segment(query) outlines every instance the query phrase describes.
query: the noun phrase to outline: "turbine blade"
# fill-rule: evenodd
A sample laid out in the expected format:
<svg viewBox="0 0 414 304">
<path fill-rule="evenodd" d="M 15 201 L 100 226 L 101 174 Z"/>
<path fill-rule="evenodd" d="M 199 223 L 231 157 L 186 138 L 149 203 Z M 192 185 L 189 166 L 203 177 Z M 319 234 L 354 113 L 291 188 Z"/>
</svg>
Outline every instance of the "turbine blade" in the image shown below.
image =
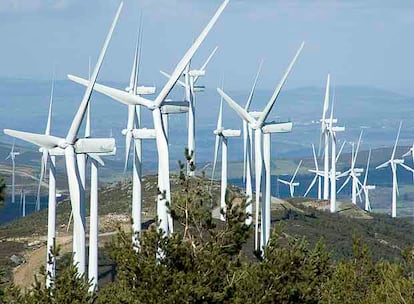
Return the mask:
<svg viewBox="0 0 414 304">
<path fill-rule="evenodd" d="M 412 151 L 412 148 L 410 148 L 410 150 L 406 153 L 401 156 L 404 158 L 411 155 Z"/>
<path fill-rule="evenodd" d="M 343 189 L 349 182 L 351 178 L 351 175 L 349 175 L 345 182 L 343 184 L 339 189 L 337 192 L 338 193 L 340 193 Z"/>
<path fill-rule="evenodd" d="M 397 147 L 400 134 L 402 125 L 402 121 L 401 120 L 399 127 L 395 143 L 392 154 L 391 159 L 392 160 L 394 160 Z"/>
<path fill-rule="evenodd" d="M 414 169 L 411 168 L 403 163 L 400 163 L 401 166 L 407 170 L 413 173 L 414 173 Z"/>
<path fill-rule="evenodd" d="M 222 128 L 222 124 L 223 126 L 222 120 L 222 116 L 223 104 L 223 100 L 221 100 L 220 105 L 218 118 L 217 125 L 217 130 L 223 129 Z"/>
<path fill-rule="evenodd" d="M 359 151 L 361 141 L 363 133 L 363 130 L 361 130 L 359 138 L 356 149 L 354 156 L 354 159 L 352 160 L 352 164 L 353 168 L 355 166 Z"/>
<path fill-rule="evenodd" d="M 87 154 L 88 156 L 89 157 L 94 160 L 102 166 L 106 165 L 105 164 L 103 160 L 99 155 L 93 153 L 89 153 Z"/>
<path fill-rule="evenodd" d="M 315 167 L 316 171 L 319 171 L 317 158 L 316 156 L 314 144 L 312 144 L 312 148 L 314 160 Z"/>
<path fill-rule="evenodd" d="M 329 108 L 330 92 L 330 74 L 328 74 L 327 78 L 325 94 L 323 110 L 322 116 L 322 120 L 321 125 L 322 123 L 322 129 L 321 134 L 324 130 L 324 129 L 326 117 L 327 112 Z"/>
<path fill-rule="evenodd" d="M 107 36 L 100 54 L 89 84 L 84 94 L 82 101 L 74 118 L 71 125 L 66 138 L 66 142 L 72 144 L 75 142 L 78 132 L 83 120 L 93 89 L 101 67 L 114 30 L 121 12 L 123 5 L 122 1 L 118 9 Z"/>
<path fill-rule="evenodd" d="M 371 156 L 371 150 L 370 148 L 367 161 L 367 165 L 366 167 L 364 180 L 363 184 L 364 188 L 367 184 L 367 181 L 369 168 Z"/>
<path fill-rule="evenodd" d="M 217 162 L 219 149 L 220 145 L 220 136 L 218 135 L 216 135 L 215 142 L 214 159 L 212 174 L 211 179 L 211 187 L 213 182 L 215 174 Z"/>
<path fill-rule="evenodd" d="M 272 96 L 264 110 L 258 121 L 258 123 L 260 126 L 264 123 L 273 107 L 278 97 L 280 92 L 290 73 L 305 44 L 303 41 L 300 47 L 296 53 L 293 59 L 287 69 L 281 80 L 275 90 Z"/>
<path fill-rule="evenodd" d="M 131 147 L 132 135 L 132 131 L 130 130 L 128 130 L 125 137 L 126 137 L 126 150 L 125 159 L 124 170 L 124 174 L 126 173 L 128 166 L 129 155 L 130 153 Z"/>
<path fill-rule="evenodd" d="M 41 168 L 40 173 L 39 182 L 37 190 L 36 206 L 36 210 L 40 210 L 40 195 L 41 187 L 46 169 L 46 164 L 48 157 L 48 151 L 46 150 L 44 150 L 42 154 L 41 163 Z"/>
<path fill-rule="evenodd" d="M 225 93 L 219 88 L 217 88 L 217 89 L 218 92 L 221 96 L 237 114 L 244 120 L 250 123 L 251 124 L 256 124 L 256 120 L 244 109 L 238 104 L 229 96 Z"/>
<path fill-rule="evenodd" d="M 46 127 L 45 132 L 46 135 L 50 135 L 51 131 L 51 127 L 52 113 L 53 104 L 54 88 L 54 82 L 55 82 L 54 78 L 55 76 L 53 75 L 52 85 L 50 97 L 49 107 L 47 123 Z"/>
<path fill-rule="evenodd" d="M 249 95 L 247 102 L 245 106 L 245 110 L 248 111 L 251 105 L 252 99 L 253 99 L 257 84 L 261 71 L 264 61 L 263 59 L 262 59 L 259 65 L 259 69 L 258 70 L 254 81 L 253 86 Z"/>
<path fill-rule="evenodd" d="M 188 86 L 185 84 L 186 83 L 180 80 L 177 80 L 177 85 L 178 83 L 181 87 L 185 88 Z M 170 80 L 171 76 L 171 75 L 161 70 L 160 73 L 167 78 L 169 78 Z"/>
<path fill-rule="evenodd" d="M 305 193 L 304 196 L 305 197 L 307 196 L 312 188 L 315 184 L 318 178 L 318 175 L 315 175 L 315 176 L 308 188 Z"/>
<path fill-rule="evenodd" d="M 186 67 L 191 60 L 193 56 L 205 39 L 212 28 L 215 24 L 229 2 L 229 0 L 225 0 L 220 6 L 210 21 L 190 48 L 178 64 L 173 72 L 171 77 L 163 88 L 160 93 L 157 97 L 154 102 L 157 107 L 161 106 L 161 105 L 183 73 Z"/>
<path fill-rule="evenodd" d="M 111 98 L 121 103 L 128 105 L 140 105 L 144 106 L 148 108 L 153 108 L 154 104 L 152 101 L 142 97 L 130 94 L 124 91 L 99 84 L 95 84 L 94 90 Z M 68 75 L 68 78 L 72 81 L 85 86 L 89 85 L 90 81 L 73 75 Z"/>
<path fill-rule="evenodd" d="M 53 136 L 48 135 L 31 133 L 27 132 L 15 131 L 17 130 L 4 129 L 4 133 L 7 135 L 14 137 L 33 144 L 37 146 L 45 148 L 50 149 L 57 147 L 63 140 L 64 139 Z"/>
<path fill-rule="evenodd" d="M 386 168 L 390 163 L 390 161 L 388 161 L 376 167 L 376 171 L 378 169 Z"/>
<path fill-rule="evenodd" d="M 218 46 L 216 46 L 211 53 L 205 62 L 202 66 L 200 70 L 203 71 L 205 71 L 212 58 L 213 58 L 216 53 L 218 49 Z M 197 81 L 198 77 L 196 77 L 195 81 Z"/>
<path fill-rule="evenodd" d="M 346 143 L 346 141 L 344 141 L 343 144 L 342 144 L 340 149 L 336 157 L 336 161 L 337 163 L 341 155 L 343 150 Z"/>
<path fill-rule="evenodd" d="M 298 165 L 291 180 L 291 182 L 292 184 L 302 164 L 302 160 L 301 160 Z"/>
<path fill-rule="evenodd" d="M 139 59 L 140 49 L 141 35 L 142 21 L 142 17 L 140 23 L 137 33 L 138 31 L 137 38 L 135 48 L 133 63 L 131 71 L 129 87 L 130 88 L 130 92 L 134 93 L 137 85 L 137 78 Z"/>
<path fill-rule="evenodd" d="M 282 179 L 278 179 L 278 183 L 279 182 L 286 185 L 290 186 L 291 183 L 288 181 L 286 181 Z"/>
</svg>

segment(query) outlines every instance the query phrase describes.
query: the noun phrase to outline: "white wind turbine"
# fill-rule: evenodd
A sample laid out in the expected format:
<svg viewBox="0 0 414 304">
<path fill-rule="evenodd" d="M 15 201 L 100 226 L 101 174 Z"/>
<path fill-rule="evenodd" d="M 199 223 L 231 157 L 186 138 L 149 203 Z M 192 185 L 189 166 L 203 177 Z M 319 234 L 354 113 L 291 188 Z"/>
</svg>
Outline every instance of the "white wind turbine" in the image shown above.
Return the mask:
<svg viewBox="0 0 414 304">
<path fill-rule="evenodd" d="M 327 78 L 325 96 L 321 122 L 321 130 L 319 148 L 319 155 L 321 151 L 322 139 L 324 142 L 324 168 L 323 170 L 324 174 L 323 198 L 324 200 L 328 200 L 329 196 L 329 140 L 330 136 L 328 128 L 329 126 L 329 122 L 326 118 L 327 113 L 329 108 L 330 90 L 330 74 L 328 74 Z"/>
<path fill-rule="evenodd" d="M 369 191 L 377 189 L 375 185 L 369 185 L 367 184 L 368 180 L 368 174 L 371 156 L 371 148 L 369 151 L 365 173 L 364 181 L 362 185 L 362 190 L 361 188 L 360 192 L 362 191 L 364 192 L 365 202 L 365 211 L 367 211 L 371 212 L 372 210 L 370 201 L 369 196 Z"/>
<path fill-rule="evenodd" d="M 82 196 L 84 192 L 79 174 L 79 170 L 76 157 L 76 154 L 81 154 L 92 153 L 96 154 L 105 153 L 103 154 L 114 152 L 115 148 L 115 144 L 114 140 L 109 138 L 105 139 L 82 138 L 78 139 L 78 133 L 87 109 L 91 95 L 108 47 L 122 8 L 123 3 L 121 2 L 114 19 L 108 34 L 91 78 L 91 81 L 86 90 L 81 103 L 69 129 L 66 138 L 60 138 L 55 136 L 16 131 L 7 129 L 3 130 L 6 134 L 34 144 L 44 149 L 52 150 L 56 153 L 62 154 L 65 156 L 70 196 L 71 201 L 76 239 L 74 239 L 74 264 L 77 268 L 79 274 L 85 273 L 85 224 L 82 220 L 81 209 Z"/>
<path fill-rule="evenodd" d="M 288 186 L 289 186 L 289 189 L 290 195 L 293 199 L 294 195 L 295 188 L 299 186 L 300 184 L 299 182 L 295 182 L 295 179 L 298 172 L 302 164 L 302 160 L 301 160 L 298 165 L 290 181 L 287 181 L 282 179 L 278 179 L 278 183 L 279 182 Z"/>
<path fill-rule="evenodd" d="M 339 172 L 336 171 L 336 163 L 338 158 L 336 153 L 337 135 L 338 132 L 344 132 L 346 128 L 342 127 L 334 126 L 334 123 L 337 123 L 337 119 L 333 119 L 334 107 L 334 102 L 332 102 L 331 113 L 330 119 L 327 122 L 328 126 L 328 130 L 331 141 L 331 159 L 330 182 L 330 188 L 331 192 L 330 201 L 330 212 L 335 214 L 336 210 L 336 194 L 337 190 L 336 185 L 336 181 L 338 177 Z"/>
<path fill-rule="evenodd" d="M 263 162 L 265 169 L 265 191 L 263 197 L 265 203 L 262 203 L 261 222 L 261 248 L 265 247 L 270 237 L 271 219 L 271 174 L 270 161 L 271 133 L 285 133 L 291 131 L 293 124 L 290 122 L 283 123 L 273 122 L 266 123 L 266 121 L 292 68 L 304 46 L 303 42 L 295 55 L 265 108 L 261 113 L 249 113 L 219 88 L 217 90 L 219 93 L 240 117 L 248 123 L 255 133 L 255 160 L 256 182 L 256 206 L 260 203 L 261 181 Z M 258 222 L 256 218 L 256 230 L 258 228 Z M 255 244 L 258 246 L 258 239 Z M 262 136 L 263 138 L 263 146 L 262 143 Z M 258 216 L 256 211 L 256 217 Z"/>
<path fill-rule="evenodd" d="M 361 193 L 359 187 L 363 185 L 362 184 L 359 179 L 359 178 L 364 171 L 362 168 L 355 168 L 356 161 L 358 156 L 360 145 L 363 133 L 363 131 L 361 131 L 357 145 L 356 149 L 355 151 L 355 146 L 353 142 L 352 145 L 352 151 L 351 164 L 350 169 L 337 176 L 340 177 L 338 178 L 347 176 L 347 178 L 343 184 L 336 193 L 340 193 L 348 183 L 352 180 L 352 202 L 355 206 L 357 203 L 357 195 Z M 360 200 L 362 200 L 361 198 L 360 196 Z"/>
<path fill-rule="evenodd" d="M 404 164 L 404 159 L 395 159 L 395 156 L 399 138 L 401 130 L 402 124 L 402 122 L 400 122 L 399 128 L 396 139 L 395 143 L 390 160 L 376 167 L 376 169 L 382 169 L 380 168 L 390 167 L 392 172 L 392 184 L 393 182 L 392 191 L 392 217 L 395 218 L 397 217 L 397 197 L 399 194 L 397 176 L 397 169 L 398 165 L 399 165 L 407 170 L 412 172 L 414 173 L 413 169 Z"/>
<path fill-rule="evenodd" d="M 310 184 L 304 195 L 305 198 L 309 193 L 315 184 L 318 182 L 318 186 L 317 190 L 318 200 L 321 200 L 322 198 L 322 179 L 324 176 L 324 171 L 320 171 L 317 159 L 314 145 L 312 144 L 313 157 L 314 159 L 315 169 L 311 170 L 307 170 L 310 172 L 315 174 L 314 178 Z"/>
<path fill-rule="evenodd" d="M 173 225 L 171 217 L 168 211 L 167 203 L 171 203 L 169 168 L 169 154 L 168 141 L 166 131 L 163 124 L 161 107 L 165 105 L 166 99 L 193 56 L 207 36 L 210 31 L 215 24 L 229 2 L 229 0 L 225 0 L 207 25 L 176 67 L 172 75 L 158 95 L 155 100 L 151 100 L 124 92 L 120 90 L 101 85 L 96 85 L 94 89 L 99 92 L 128 105 L 142 105 L 152 111 L 154 126 L 156 133 L 156 138 L 159 166 L 158 183 L 159 193 L 157 197 L 157 213 L 160 224 L 160 229 L 167 235 L 173 232 Z M 88 81 L 69 75 L 70 79 L 81 84 L 86 85 Z"/>
<path fill-rule="evenodd" d="M 10 159 L 12 163 L 12 203 L 15 203 L 15 160 L 16 156 L 20 155 L 20 152 L 16 152 L 14 151 L 15 145 L 14 141 L 12 147 L 12 148 L 8 156 L 7 156 L 5 160 L 6 160 Z"/>
<path fill-rule="evenodd" d="M 183 74 L 184 78 L 184 81 L 178 80 L 177 83 L 178 84 L 185 89 L 185 100 L 189 103 L 188 116 L 188 152 L 191 157 L 189 164 L 191 163 L 195 165 L 196 153 L 196 120 L 195 116 L 196 106 L 196 92 L 201 92 L 205 90 L 204 86 L 198 86 L 196 85 L 201 76 L 205 76 L 207 66 L 219 48 L 216 46 L 200 69 L 191 69 L 191 61 L 187 66 Z M 195 174 L 195 172 L 190 170 L 188 165 L 187 172 L 190 176 Z M 160 71 L 162 75 L 166 76 L 168 79 L 172 76 L 162 71 Z"/>
<path fill-rule="evenodd" d="M 214 179 L 219 149 L 221 142 L 222 151 L 221 174 L 221 186 L 220 207 L 225 213 L 226 209 L 226 202 L 227 182 L 228 176 L 227 172 L 228 166 L 227 167 L 228 157 L 228 139 L 232 137 L 238 137 L 242 134 L 240 130 L 224 129 L 222 116 L 223 100 L 221 100 L 216 130 L 214 130 L 215 138 L 216 138 L 215 142 L 214 161 L 212 173 L 212 180 Z M 225 222 L 225 216 L 221 213 L 221 220 Z"/>
</svg>

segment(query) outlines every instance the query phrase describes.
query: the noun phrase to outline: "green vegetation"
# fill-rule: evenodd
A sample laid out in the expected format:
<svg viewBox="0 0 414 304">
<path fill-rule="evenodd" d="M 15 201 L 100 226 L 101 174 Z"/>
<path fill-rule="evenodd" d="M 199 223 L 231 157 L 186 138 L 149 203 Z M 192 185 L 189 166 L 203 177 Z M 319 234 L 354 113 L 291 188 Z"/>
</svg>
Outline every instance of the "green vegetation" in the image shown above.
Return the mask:
<svg viewBox="0 0 414 304">
<path fill-rule="evenodd" d="M 349 232 L 352 236 L 349 256 L 336 260 L 320 239 L 312 245 L 302 237 L 295 237 L 289 233 L 289 226 L 295 226 L 295 221 L 309 222 L 305 228 L 311 234 L 324 225 L 323 213 L 311 208 L 304 210 L 300 200 L 290 202 L 297 208 L 278 213 L 280 222 L 285 217 L 286 226 L 276 225 L 267 248 L 264 252 L 257 252 L 253 255 L 246 254 L 246 246 L 251 233 L 251 227 L 245 225 L 245 199 L 235 192 L 227 191 L 226 221 L 222 224 L 213 220 L 211 213 L 215 201 L 210 193 L 210 188 L 200 178 L 186 178 L 182 164 L 179 182 L 182 190 L 174 194 L 174 206 L 170 209 L 175 222 L 176 231 L 167 239 L 154 223 L 139 235 L 140 242 L 138 247 L 133 246 L 130 233 L 120 230 L 106 248 L 116 267 L 116 276 L 114 280 L 102 286 L 98 292 L 90 293 L 84 277 L 79 277 L 71 263 L 61 269 L 51 287 L 47 289 L 41 283 L 45 278 L 40 276 L 29 290 L 20 290 L 12 285 L 0 285 L 0 299 L 5 303 L 98 303 L 102 304 L 121 303 L 311 303 L 362 303 L 414 303 L 414 248 L 408 248 L 400 252 L 400 259 L 393 261 L 373 258 L 368 245 L 362 242 L 366 235 L 357 235 L 361 231 L 358 226 L 349 224 Z M 372 229 L 378 229 L 386 220 L 379 218 Z M 340 227 L 346 217 L 336 216 L 334 220 Z M 393 236 L 392 232 L 383 231 L 384 235 Z"/>
</svg>

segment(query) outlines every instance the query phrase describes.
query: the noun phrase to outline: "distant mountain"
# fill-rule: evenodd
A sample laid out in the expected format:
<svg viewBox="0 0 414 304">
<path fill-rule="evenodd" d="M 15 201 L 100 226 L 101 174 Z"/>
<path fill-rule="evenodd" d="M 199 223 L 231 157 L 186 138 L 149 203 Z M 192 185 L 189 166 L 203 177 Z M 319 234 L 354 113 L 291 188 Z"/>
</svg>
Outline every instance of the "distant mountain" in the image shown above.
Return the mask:
<svg viewBox="0 0 414 304">
<path fill-rule="evenodd" d="M 410 146 L 413 140 L 414 123 L 411 119 L 414 114 L 414 99 L 397 93 L 370 87 L 346 86 L 337 86 L 335 90 L 335 116 L 346 128 L 346 132 L 337 136 L 339 140 L 356 141 L 361 127 L 365 129 L 363 149 L 391 146 L 395 137 L 399 121 L 404 120 L 400 144 Z M 286 157 L 311 155 L 311 143 L 319 144 L 319 122 L 323 104 L 324 88 L 306 87 L 286 91 L 282 91 L 269 119 L 290 119 L 295 123 L 292 134 L 279 134 L 273 136 L 272 153 L 275 157 Z M 3 110 L 0 116 L 0 128 L 13 128 L 36 132 L 43 132 L 45 127 L 49 99 L 50 83 L 43 81 L 0 79 L 0 100 Z M 92 99 L 92 124 L 93 136 L 99 137 L 113 135 L 117 140 L 118 152 L 116 159 L 122 161 L 125 144 L 121 131 L 126 125 L 127 107 L 95 92 Z M 215 127 L 220 99 L 214 87 L 197 96 L 197 133 L 198 161 L 207 162 L 212 160 L 214 141 L 213 131 Z M 83 88 L 64 79 L 56 82 L 54 112 L 52 133 L 61 136 L 65 135 L 82 96 Z M 170 116 L 170 143 L 172 164 L 182 159 L 186 140 L 186 115 Z M 272 94 L 270 90 L 257 90 L 252 106 L 253 110 L 262 109 Z M 241 129 L 241 121 L 227 105 L 224 109 L 225 127 Z M 242 139 L 232 139 L 229 144 L 230 160 L 237 161 L 242 159 L 241 149 Z M 154 142 L 144 142 L 144 159 L 146 163 L 156 164 L 156 148 Z M 249 91 L 233 91 L 229 89 L 228 93 L 239 103 L 244 104 Z M 143 126 L 152 128 L 152 121 L 149 111 L 143 109 Z M 183 98 L 183 92 L 177 89 L 171 94 L 171 98 L 179 100 Z M 11 142 L 10 137 L 0 134 L 0 142 Z M 110 85 L 123 89 L 127 84 L 117 83 L 110 83 Z"/>
</svg>

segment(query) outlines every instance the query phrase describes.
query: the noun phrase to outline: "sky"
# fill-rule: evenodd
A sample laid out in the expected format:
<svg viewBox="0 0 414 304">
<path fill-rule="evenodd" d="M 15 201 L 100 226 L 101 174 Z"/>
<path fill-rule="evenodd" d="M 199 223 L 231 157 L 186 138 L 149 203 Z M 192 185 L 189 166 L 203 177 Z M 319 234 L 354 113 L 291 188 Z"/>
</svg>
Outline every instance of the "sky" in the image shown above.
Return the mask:
<svg viewBox="0 0 414 304">
<path fill-rule="evenodd" d="M 265 63 L 258 87 L 262 89 L 272 89 L 277 83 L 302 41 L 306 41 L 306 45 L 286 85 L 286 89 L 311 86 L 324 86 L 327 73 L 331 73 L 333 85 L 348 85 L 371 86 L 393 91 L 406 95 L 414 96 L 413 76 L 414 66 L 414 40 L 411 35 L 414 24 L 414 1 L 337 0 L 232 0 L 229 5 L 193 60 L 194 67 L 200 66 L 213 48 L 218 44 L 219 50 L 209 67 L 204 81 L 207 86 L 215 87 L 219 85 L 224 74 L 226 87 L 236 90 L 249 90 L 259 63 L 263 57 Z M 89 55 L 95 61 L 119 2 L 114 0 L 0 0 L 0 78 L 50 79 L 54 68 L 58 79 L 64 79 L 68 73 L 87 76 Z M 165 79 L 159 73 L 160 69 L 171 71 L 214 13 L 221 1 L 215 0 L 125 0 L 124 8 L 100 75 L 100 81 L 128 82 L 136 34 L 141 13 L 144 21 L 144 37 L 142 75 L 142 84 L 163 84 Z"/>
</svg>

